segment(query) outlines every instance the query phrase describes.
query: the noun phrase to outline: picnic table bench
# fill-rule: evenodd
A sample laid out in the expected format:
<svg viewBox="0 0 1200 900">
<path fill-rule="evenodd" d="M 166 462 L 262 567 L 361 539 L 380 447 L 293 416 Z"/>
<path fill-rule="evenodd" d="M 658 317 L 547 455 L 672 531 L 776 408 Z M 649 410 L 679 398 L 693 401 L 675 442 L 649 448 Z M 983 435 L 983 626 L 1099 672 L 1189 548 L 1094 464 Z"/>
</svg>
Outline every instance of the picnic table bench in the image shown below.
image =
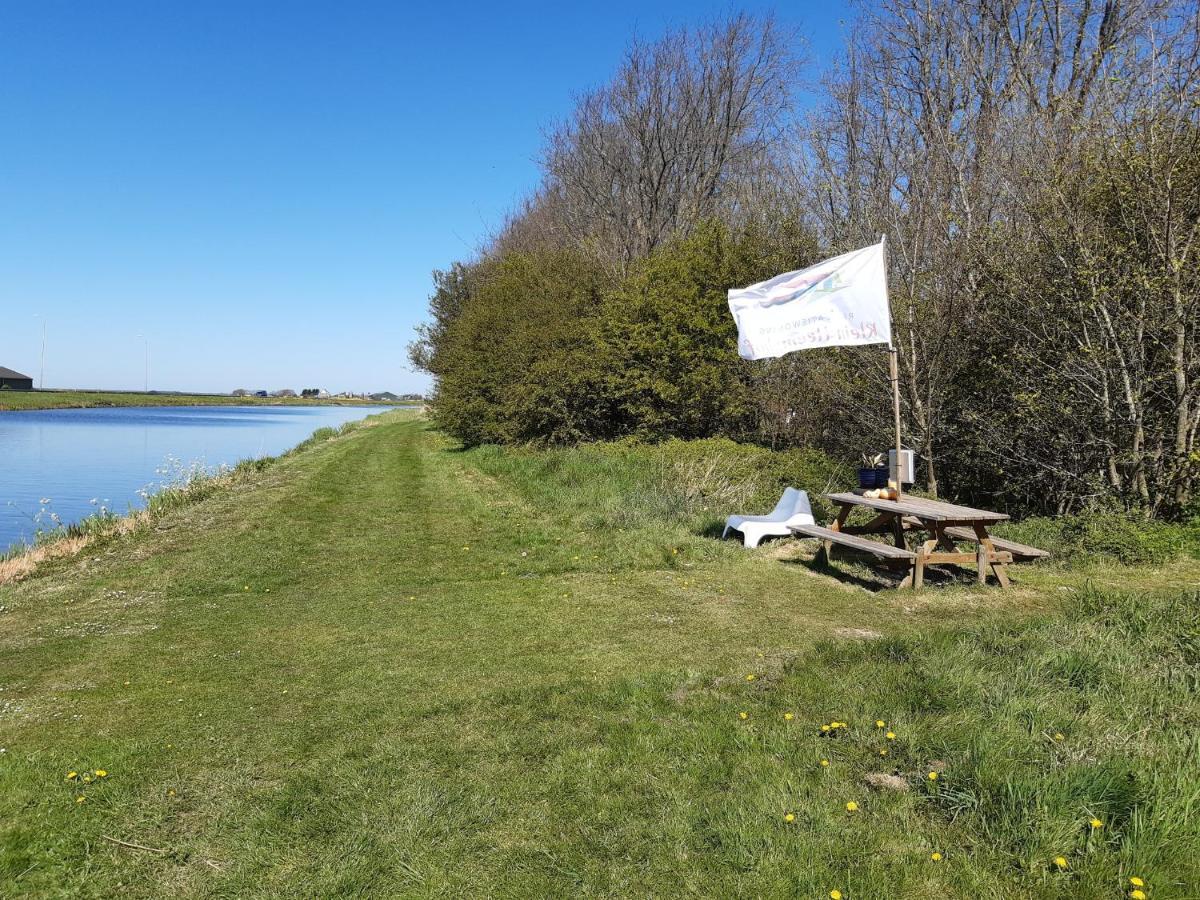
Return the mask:
<svg viewBox="0 0 1200 900">
<path fill-rule="evenodd" d="M 1006 566 L 1016 560 L 1027 560 L 1047 556 L 1046 551 L 993 537 L 988 532 L 988 526 L 1009 519 L 1006 514 L 916 497 L 902 497 L 898 500 L 869 498 L 859 493 L 845 492 L 824 495 L 839 508 L 836 518 L 828 527 L 801 525 L 790 529 L 797 535 L 822 540 L 822 554 L 828 559 L 835 544 L 871 554 L 889 566 L 900 565 L 909 570 L 900 586 L 922 587 L 926 566 L 937 564 L 975 565 L 978 582 L 985 584 L 989 569 L 1003 588 L 1009 586 Z M 848 516 L 857 508 L 865 508 L 877 514 L 864 525 L 847 525 Z M 913 550 L 907 548 L 906 532 L 925 531 L 929 536 Z M 870 534 L 890 534 L 895 544 L 887 545 L 861 536 Z M 975 543 L 974 551 L 959 550 L 955 541 Z"/>
</svg>

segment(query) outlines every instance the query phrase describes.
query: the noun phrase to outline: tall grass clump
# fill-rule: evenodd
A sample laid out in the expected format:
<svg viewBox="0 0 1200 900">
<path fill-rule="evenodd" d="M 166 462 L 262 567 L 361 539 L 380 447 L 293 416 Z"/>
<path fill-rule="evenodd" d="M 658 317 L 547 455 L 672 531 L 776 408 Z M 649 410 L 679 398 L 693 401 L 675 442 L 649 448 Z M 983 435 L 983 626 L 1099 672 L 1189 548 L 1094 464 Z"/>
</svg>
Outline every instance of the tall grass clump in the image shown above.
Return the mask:
<svg viewBox="0 0 1200 900">
<path fill-rule="evenodd" d="M 550 508 L 576 519 L 582 528 L 630 529 L 656 525 L 677 525 L 692 531 L 712 531 L 732 512 L 769 512 L 787 485 L 807 490 L 819 514 L 827 514 L 819 494 L 842 485 L 849 473 L 819 451 L 800 449 L 780 452 L 721 438 L 647 444 L 629 441 L 597 443 L 562 449 L 517 449 L 486 446 L 468 451 L 474 464 L 492 477 L 501 477 L 536 505 Z"/>
<path fill-rule="evenodd" d="M 1057 558 L 1075 564 L 1085 564 L 1103 558 L 1115 559 L 1127 565 L 1162 564 L 1185 554 L 1200 555 L 1200 522 L 1181 524 L 1148 519 L 1138 511 L 1108 510 L 1057 517 L 1033 517 L 998 529 L 1004 536 L 1048 550 Z"/>
</svg>

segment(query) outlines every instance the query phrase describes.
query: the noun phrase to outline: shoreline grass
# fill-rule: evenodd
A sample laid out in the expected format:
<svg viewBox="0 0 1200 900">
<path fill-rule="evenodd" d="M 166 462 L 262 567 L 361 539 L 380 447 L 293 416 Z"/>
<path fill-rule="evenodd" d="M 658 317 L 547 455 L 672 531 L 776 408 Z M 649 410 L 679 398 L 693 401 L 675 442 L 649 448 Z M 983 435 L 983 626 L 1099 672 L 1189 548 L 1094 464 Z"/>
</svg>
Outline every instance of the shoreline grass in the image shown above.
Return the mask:
<svg viewBox="0 0 1200 900">
<path fill-rule="evenodd" d="M 214 471 L 188 471 L 182 481 L 169 484 L 146 496 L 146 505 L 121 514 L 106 510 L 89 515 L 78 521 L 40 532 L 33 544 L 15 545 L 0 555 L 0 586 L 34 575 L 40 564 L 73 556 L 96 543 L 133 533 L 149 526 L 173 510 L 205 500 L 218 492 L 235 489 L 280 460 L 327 440 L 343 436 L 370 422 L 369 418 L 347 422 L 338 427 L 322 427 L 295 446 L 277 455 L 246 459 Z"/>
<path fill-rule="evenodd" d="M 743 488 L 681 447 L 664 458 L 635 448 L 605 469 L 573 455 L 457 450 L 425 421 L 390 412 L 336 440 L 316 440 L 241 482 L 165 512 L 154 526 L 111 538 L 0 589 L 0 876 L 12 896 L 632 896 L 893 897 L 1123 897 L 1128 876 L 1146 879 L 1150 898 L 1194 896 L 1198 837 L 1194 817 L 1200 657 L 1195 641 L 1200 563 L 1186 555 L 1159 566 L 1018 566 L 1013 591 L 949 582 L 914 593 L 885 590 L 864 571 L 814 569 L 809 545 L 783 541 L 752 551 L 707 536 L 713 501 Z M 682 513 L 662 493 L 678 465 L 695 475 Z M 907 791 L 876 790 L 863 780 L 882 773 L 899 778 Z M 848 722 L 831 738 L 821 724 Z"/>
</svg>

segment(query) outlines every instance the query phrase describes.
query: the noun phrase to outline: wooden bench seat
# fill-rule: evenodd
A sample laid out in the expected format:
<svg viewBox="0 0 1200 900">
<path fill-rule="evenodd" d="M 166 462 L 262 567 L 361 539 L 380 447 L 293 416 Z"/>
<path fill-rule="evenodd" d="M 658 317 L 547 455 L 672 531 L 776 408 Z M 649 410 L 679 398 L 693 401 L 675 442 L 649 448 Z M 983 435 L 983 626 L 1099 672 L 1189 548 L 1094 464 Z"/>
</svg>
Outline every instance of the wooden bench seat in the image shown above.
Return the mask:
<svg viewBox="0 0 1200 900">
<path fill-rule="evenodd" d="M 991 541 L 996 550 L 1010 552 L 1014 560 L 1023 561 L 1050 557 L 1050 553 L 1041 549 L 989 535 Z M 978 544 L 979 540 L 973 529 L 964 527 L 949 527 L 943 530 L 946 535 L 956 540 Z"/>
<path fill-rule="evenodd" d="M 791 531 L 798 536 L 818 539 L 829 544 L 838 544 L 871 554 L 885 560 L 903 560 L 911 563 L 916 558 L 916 554 L 908 550 L 854 535 L 844 533 L 816 525 L 796 525 L 791 527 Z"/>
</svg>

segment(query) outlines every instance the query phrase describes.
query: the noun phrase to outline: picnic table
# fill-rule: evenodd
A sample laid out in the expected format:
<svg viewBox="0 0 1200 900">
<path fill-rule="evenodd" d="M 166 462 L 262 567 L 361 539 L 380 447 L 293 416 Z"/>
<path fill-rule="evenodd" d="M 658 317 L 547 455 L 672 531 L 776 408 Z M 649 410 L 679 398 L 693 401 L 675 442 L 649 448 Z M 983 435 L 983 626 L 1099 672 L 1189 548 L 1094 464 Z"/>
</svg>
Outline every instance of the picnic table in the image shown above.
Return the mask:
<svg viewBox="0 0 1200 900">
<path fill-rule="evenodd" d="M 979 583 L 985 583 L 990 569 L 1002 588 L 1010 584 L 1007 572 L 1007 564 L 1048 556 L 1046 551 L 990 536 L 988 527 L 1009 518 L 1006 514 L 917 497 L 902 496 L 899 500 L 868 498 L 860 493 L 846 492 L 824 495 L 839 509 L 836 518 L 827 528 L 815 525 L 794 525 L 791 530 L 799 536 L 822 540 L 822 552 L 828 560 L 834 544 L 874 555 L 886 565 L 908 570 L 900 586 L 922 587 L 926 566 L 940 564 L 975 565 Z M 863 507 L 876 513 L 870 521 L 861 525 L 847 525 L 851 511 Z M 929 535 L 911 550 L 907 546 L 906 533 L 921 532 Z M 862 537 L 876 534 L 891 535 L 894 546 Z M 968 551 L 960 550 L 955 542 L 974 543 L 975 549 Z"/>
</svg>

